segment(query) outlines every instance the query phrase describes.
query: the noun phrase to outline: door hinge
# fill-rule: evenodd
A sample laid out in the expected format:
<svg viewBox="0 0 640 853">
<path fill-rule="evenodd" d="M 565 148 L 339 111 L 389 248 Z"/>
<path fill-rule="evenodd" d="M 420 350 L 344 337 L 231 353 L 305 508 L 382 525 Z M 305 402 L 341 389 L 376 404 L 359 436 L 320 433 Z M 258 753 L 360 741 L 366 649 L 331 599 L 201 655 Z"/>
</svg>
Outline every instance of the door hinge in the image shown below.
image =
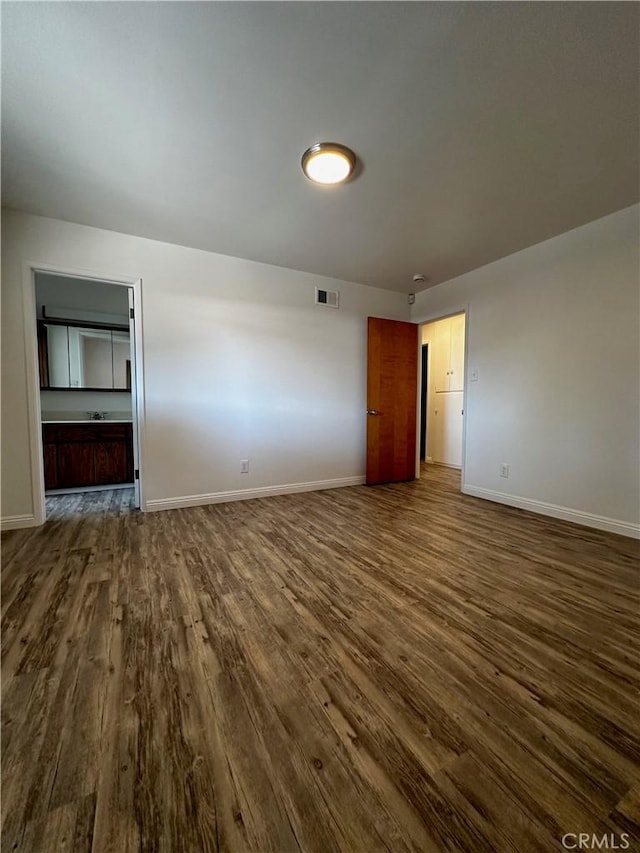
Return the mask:
<svg viewBox="0 0 640 853">
<path fill-rule="evenodd" d="M 130 310 L 129 315 L 130 319 L 134 319 L 134 308 L 130 308 Z"/>
<path fill-rule="evenodd" d="M 139 480 L 139 469 L 135 469 L 134 472 L 134 478 L 135 480 Z"/>
</svg>

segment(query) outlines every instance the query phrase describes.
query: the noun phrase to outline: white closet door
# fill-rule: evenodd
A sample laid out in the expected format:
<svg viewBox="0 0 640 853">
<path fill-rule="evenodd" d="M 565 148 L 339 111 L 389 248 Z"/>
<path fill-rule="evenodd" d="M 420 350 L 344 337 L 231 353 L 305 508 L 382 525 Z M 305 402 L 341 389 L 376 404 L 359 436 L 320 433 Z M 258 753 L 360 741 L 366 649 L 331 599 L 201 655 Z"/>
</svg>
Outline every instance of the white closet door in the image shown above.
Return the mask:
<svg viewBox="0 0 640 853">
<path fill-rule="evenodd" d="M 453 316 L 450 320 L 450 329 L 451 333 L 450 342 L 449 387 L 449 391 L 462 391 L 464 387 L 464 344 L 465 322 L 465 314 Z"/>
<path fill-rule="evenodd" d="M 433 333 L 431 339 L 431 346 L 429 352 L 429 358 L 431 361 L 431 377 L 435 392 L 449 391 L 450 327 L 449 320 L 444 320 L 433 323 Z"/>
<path fill-rule="evenodd" d="M 427 446 L 426 455 L 434 462 L 457 467 L 461 467 L 462 461 L 462 414 L 463 396 L 462 392 L 447 392 L 433 395 L 434 399 L 430 404 L 427 437 Z"/>
<path fill-rule="evenodd" d="M 432 462 L 441 462 L 443 453 L 444 417 L 444 400 L 448 394 L 437 394 L 433 393 L 429 402 L 429 410 L 427 432 L 427 442 L 426 455 Z"/>
<path fill-rule="evenodd" d="M 462 461 L 462 425 L 463 419 L 462 414 L 463 396 L 462 392 L 451 392 L 447 394 L 439 395 L 439 425 L 441 432 L 439 451 L 441 458 L 433 461 L 439 461 L 450 466 L 461 467 Z"/>
</svg>

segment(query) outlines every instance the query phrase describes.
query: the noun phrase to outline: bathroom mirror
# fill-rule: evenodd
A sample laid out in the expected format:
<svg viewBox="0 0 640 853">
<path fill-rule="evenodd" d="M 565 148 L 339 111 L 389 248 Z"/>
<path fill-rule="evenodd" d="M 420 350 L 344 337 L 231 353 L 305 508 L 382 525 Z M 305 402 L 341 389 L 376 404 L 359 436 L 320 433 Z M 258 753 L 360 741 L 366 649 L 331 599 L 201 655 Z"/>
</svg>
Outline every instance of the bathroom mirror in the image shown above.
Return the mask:
<svg viewBox="0 0 640 853">
<path fill-rule="evenodd" d="M 41 388 L 58 389 L 127 390 L 131 388 L 131 360 L 129 330 L 121 328 L 107 328 L 44 322 L 39 327 L 39 347 Z"/>
</svg>

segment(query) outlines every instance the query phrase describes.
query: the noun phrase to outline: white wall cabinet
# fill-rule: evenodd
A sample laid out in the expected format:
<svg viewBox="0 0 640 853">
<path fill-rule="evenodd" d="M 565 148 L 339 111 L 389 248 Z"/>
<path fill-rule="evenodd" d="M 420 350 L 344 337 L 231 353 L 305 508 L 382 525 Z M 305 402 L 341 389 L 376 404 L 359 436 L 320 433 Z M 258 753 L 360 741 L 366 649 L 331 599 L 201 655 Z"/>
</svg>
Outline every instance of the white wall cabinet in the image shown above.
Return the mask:
<svg viewBox="0 0 640 853">
<path fill-rule="evenodd" d="M 449 391 L 464 391 L 464 348 L 465 326 L 465 315 L 461 314 L 450 318 L 450 342 Z"/>
<path fill-rule="evenodd" d="M 464 332 L 465 316 L 461 314 L 433 323 L 433 341 L 434 361 L 433 366 L 434 370 L 433 377 L 436 392 L 462 391 L 464 387 Z"/>
</svg>

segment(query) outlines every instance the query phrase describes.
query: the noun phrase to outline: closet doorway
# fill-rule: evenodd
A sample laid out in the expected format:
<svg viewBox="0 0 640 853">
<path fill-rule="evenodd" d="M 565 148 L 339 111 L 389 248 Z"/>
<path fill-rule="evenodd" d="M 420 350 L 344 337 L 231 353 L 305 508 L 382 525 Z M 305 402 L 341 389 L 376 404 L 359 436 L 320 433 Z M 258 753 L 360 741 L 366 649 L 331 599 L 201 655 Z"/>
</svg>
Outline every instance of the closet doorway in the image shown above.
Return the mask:
<svg viewBox="0 0 640 853">
<path fill-rule="evenodd" d="M 422 375 L 420 409 L 420 462 L 438 464 L 457 469 L 462 469 L 464 408 L 465 356 L 465 313 L 461 313 L 421 325 Z"/>
</svg>

